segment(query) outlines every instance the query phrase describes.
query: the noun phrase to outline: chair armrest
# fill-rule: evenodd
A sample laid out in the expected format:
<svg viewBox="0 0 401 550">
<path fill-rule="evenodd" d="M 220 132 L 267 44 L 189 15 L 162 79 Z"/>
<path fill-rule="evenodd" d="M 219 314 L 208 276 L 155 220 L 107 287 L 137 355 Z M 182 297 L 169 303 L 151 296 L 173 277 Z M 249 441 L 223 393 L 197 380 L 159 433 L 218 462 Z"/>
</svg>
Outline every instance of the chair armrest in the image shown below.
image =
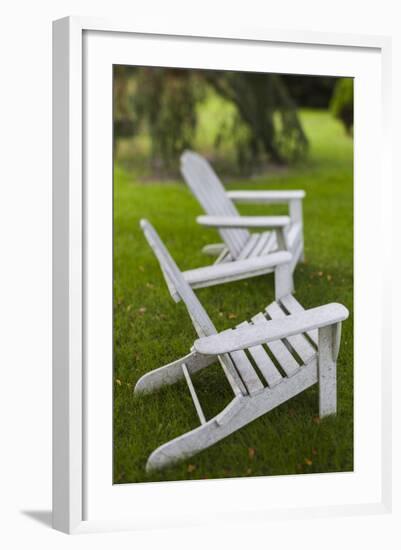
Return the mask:
<svg viewBox="0 0 401 550">
<path fill-rule="evenodd" d="M 290 224 L 290 218 L 287 216 L 208 216 L 204 215 L 197 217 L 197 222 L 202 225 L 207 227 L 222 228 L 268 228 L 273 229 L 278 228 L 282 228 Z"/>
<path fill-rule="evenodd" d="M 307 310 L 300 313 L 290 315 L 284 318 L 271 320 L 266 323 L 228 331 L 215 335 L 198 339 L 194 342 L 194 349 L 199 353 L 206 355 L 217 355 L 247 348 L 288 337 L 293 335 L 307 332 L 319 328 L 337 323 L 346 319 L 349 315 L 348 311 L 343 305 L 336 303 L 333 303 Z"/>
<path fill-rule="evenodd" d="M 239 280 L 246 278 L 265 274 L 273 271 L 277 266 L 291 262 L 292 257 L 291 253 L 284 251 L 279 251 L 268 255 L 252 258 L 203 267 L 183 272 L 185 280 L 190 284 L 192 288 L 198 288 Z"/>
<path fill-rule="evenodd" d="M 241 203 L 287 203 L 293 200 L 299 200 L 305 198 L 305 191 L 301 190 L 271 191 L 267 191 L 263 190 L 259 191 L 248 191 L 238 190 L 236 191 L 228 191 L 227 194 L 230 199 L 236 202 Z"/>
</svg>

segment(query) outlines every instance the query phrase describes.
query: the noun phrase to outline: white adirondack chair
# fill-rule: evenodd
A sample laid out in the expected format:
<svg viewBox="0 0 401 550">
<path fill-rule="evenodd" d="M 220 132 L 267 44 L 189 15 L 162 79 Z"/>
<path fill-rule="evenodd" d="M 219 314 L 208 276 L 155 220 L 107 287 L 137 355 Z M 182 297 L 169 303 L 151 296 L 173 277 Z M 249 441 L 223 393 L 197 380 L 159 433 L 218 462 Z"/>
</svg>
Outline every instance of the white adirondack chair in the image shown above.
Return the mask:
<svg viewBox="0 0 401 550">
<path fill-rule="evenodd" d="M 196 152 L 186 151 L 181 155 L 181 173 L 193 193 L 205 211 L 206 215 L 197 217 L 197 222 L 203 226 L 217 229 L 224 243 L 208 245 L 202 249 L 204 253 L 217 256 L 216 263 L 229 262 L 264 256 L 278 250 L 287 250 L 292 253 L 291 267 L 293 271 L 299 260 L 304 260 L 304 242 L 303 235 L 302 200 L 306 194 L 303 190 L 283 191 L 231 191 L 227 192 L 221 182 L 208 162 Z M 235 206 L 234 202 L 243 203 L 284 203 L 289 205 L 289 216 L 241 216 Z M 257 231 L 250 234 L 250 230 Z"/>
<path fill-rule="evenodd" d="M 186 458 L 205 449 L 318 382 L 319 384 L 319 412 L 321 417 L 336 413 L 336 362 L 340 344 L 341 322 L 349 316 L 345 306 L 335 303 L 305 310 L 293 296 L 290 288 L 281 288 L 274 302 L 269 305 L 264 312 L 258 313 L 250 320 L 218 334 L 210 318 L 149 221 L 141 220 L 141 227 L 158 260 L 172 296 L 183 300 L 199 337 L 194 343 L 189 354 L 169 364 L 145 374 L 136 384 L 135 393 L 150 392 L 164 385 L 172 384 L 181 378 L 185 378 L 200 422 L 200 426 L 164 444 L 152 452 L 147 462 L 146 470 L 159 469 Z M 206 419 L 191 379 L 191 374 L 219 361 L 233 392 L 233 399 L 216 417 Z"/>
</svg>

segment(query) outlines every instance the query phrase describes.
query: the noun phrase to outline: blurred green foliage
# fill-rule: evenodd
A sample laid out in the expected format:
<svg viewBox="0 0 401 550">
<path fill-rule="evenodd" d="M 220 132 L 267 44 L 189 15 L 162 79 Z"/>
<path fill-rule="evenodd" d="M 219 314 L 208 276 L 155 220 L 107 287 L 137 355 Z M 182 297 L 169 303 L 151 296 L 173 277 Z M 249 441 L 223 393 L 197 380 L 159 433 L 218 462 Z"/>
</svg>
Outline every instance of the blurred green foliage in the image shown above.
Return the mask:
<svg viewBox="0 0 401 550">
<path fill-rule="evenodd" d="M 281 77 L 275 74 L 211 71 L 206 71 L 207 80 L 218 94 L 235 106 L 236 110 L 235 124 L 233 128 L 233 136 L 237 151 L 237 160 L 241 166 L 253 165 L 265 156 L 277 164 L 281 164 L 304 157 L 307 150 L 308 141 L 300 123 L 295 106 Z M 246 131 L 238 138 L 237 128 L 245 127 Z"/>
<path fill-rule="evenodd" d="M 293 100 L 298 107 L 306 107 L 328 109 L 334 88 L 338 79 L 335 77 L 302 75 L 281 75 L 281 78 L 289 91 Z"/>
<path fill-rule="evenodd" d="M 114 66 L 114 131 L 115 143 L 121 138 L 147 134 L 150 139 L 150 156 L 152 168 L 161 170 L 177 167 L 180 153 L 185 149 L 193 146 L 198 126 L 198 107 L 211 90 L 231 105 L 234 115 L 223 121 L 214 138 L 214 145 L 218 147 L 228 140 L 234 145 L 236 163 L 243 171 L 267 161 L 279 164 L 285 164 L 305 157 L 308 147 L 307 139 L 299 119 L 296 106 L 283 79 L 277 74 L 195 70 L 145 67 Z"/>
<path fill-rule="evenodd" d="M 117 161 L 131 170 L 132 164 L 147 179 L 163 179 L 177 176 L 180 153 L 188 147 L 198 150 L 210 158 L 223 173 L 249 175 L 266 172 L 269 166 L 286 165 L 305 160 L 309 149 L 306 135 L 299 116 L 298 106 L 329 107 L 333 115 L 342 121 L 348 134 L 352 132 L 353 120 L 353 79 L 302 75 L 280 75 L 276 74 L 129 66 L 115 65 L 114 70 L 114 149 Z"/>
<path fill-rule="evenodd" d="M 131 96 L 135 93 L 135 82 L 130 78 L 132 71 L 132 67 L 121 65 L 115 65 L 113 76 L 113 121 L 114 147 L 116 144 L 116 138 L 135 136 L 136 130 L 136 123 L 133 110 L 130 101 Z"/>
<path fill-rule="evenodd" d="M 330 103 L 330 109 L 333 115 L 340 120 L 341 120 L 346 130 L 347 134 L 351 134 L 353 129 L 353 119 L 354 121 L 353 112 L 354 92 L 353 79 L 351 78 L 342 78 L 337 81 L 334 91 L 332 99 Z"/>
<path fill-rule="evenodd" d="M 137 83 L 136 92 L 132 99 L 133 110 L 139 120 L 146 124 L 151 138 L 151 154 L 153 162 L 162 162 L 164 166 L 168 167 L 176 162 L 181 152 L 192 145 L 194 139 L 197 123 L 196 104 L 200 96 L 196 78 L 192 76 L 191 72 L 177 69 L 147 68 L 137 69 L 136 74 Z"/>
</svg>

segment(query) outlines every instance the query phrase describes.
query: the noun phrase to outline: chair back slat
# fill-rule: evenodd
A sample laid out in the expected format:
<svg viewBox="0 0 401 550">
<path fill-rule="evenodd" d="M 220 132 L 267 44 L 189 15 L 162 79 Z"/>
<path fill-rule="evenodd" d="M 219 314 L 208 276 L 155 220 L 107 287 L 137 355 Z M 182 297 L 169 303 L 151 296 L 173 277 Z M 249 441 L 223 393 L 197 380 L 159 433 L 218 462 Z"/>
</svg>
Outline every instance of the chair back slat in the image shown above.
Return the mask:
<svg viewBox="0 0 401 550">
<path fill-rule="evenodd" d="M 178 301 L 182 299 L 187 309 L 196 330 L 200 337 L 216 334 L 216 330 L 210 318 L 197 297 L 188 283 L 185 279 L 177 265 L 152 225 L 146 220 L 141 220 L 140 224 L 145 236 L 157 259 L 167 284 L 169 290 L 174 300 Z"/>
<path fill-rule="evenodd" d="M 181 172 L 185 180 L 193 193 L 203 208 L 206 214 L 218 216 L 240 216 L 233 202 L 229 199 L 221 182 L 208 162 L 198 154 L 191 151 L 185 151 L 181 156 Z M 250 233 L 245 229 L 231 229 L 219 229 L 220 236 L 224 241 L 233 257 L 237 258 L 243 248 L 250 237 Z"/>
</svg>

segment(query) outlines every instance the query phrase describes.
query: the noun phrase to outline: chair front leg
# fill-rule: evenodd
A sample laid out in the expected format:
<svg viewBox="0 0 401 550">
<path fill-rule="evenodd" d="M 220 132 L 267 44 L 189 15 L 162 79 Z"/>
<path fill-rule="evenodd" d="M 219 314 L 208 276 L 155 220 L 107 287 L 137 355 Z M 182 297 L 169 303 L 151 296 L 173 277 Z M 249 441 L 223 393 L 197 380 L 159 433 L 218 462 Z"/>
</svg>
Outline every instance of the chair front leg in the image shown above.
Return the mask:
<svg viewBox="0 0 401 550">
<path fill-rule="evenodd" d="M 336 363 L 339 350 L 341 335 L 341 322 L 320 328 L 318 334 L 318 372 L 319 394 L 319 416 L 322 418 L 329 415 L 336 414 L 337 408 L 337 392 L 336 369 Z"/>
</svg>

